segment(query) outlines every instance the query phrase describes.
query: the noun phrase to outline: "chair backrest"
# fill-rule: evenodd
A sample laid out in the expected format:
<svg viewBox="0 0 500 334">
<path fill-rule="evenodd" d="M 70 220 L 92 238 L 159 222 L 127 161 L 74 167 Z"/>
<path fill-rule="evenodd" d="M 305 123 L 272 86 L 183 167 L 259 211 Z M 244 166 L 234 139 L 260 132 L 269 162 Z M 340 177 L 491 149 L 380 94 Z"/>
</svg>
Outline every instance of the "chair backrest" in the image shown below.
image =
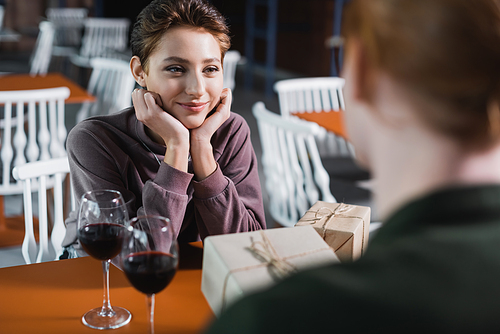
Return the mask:
<svg viewBox="0 0 500 334">
<path fill-rule="evenodd" d="M 223 71 L 224 69 L 223 76 L 224 88 L 229 88 L 233 91 L 235 87 L 235 83 L 236 67 L 241 58 L 239 51 L 234 50 L 230 50 L 226 52 L 223 63 Z"/>
<path fill-rule="evenodd" d="M 296 113 L 329 112 L 338 112 L 345 109 L 344 99 L 342 90 L 346 81 L 342 78 L 336 77 L 314 77 L 312 78 L 303 78 L 282 80 L 275 83 L 274 89 L 278 95 L 280 108 L 280 112 L 284 117 L 288 117 L 292 114 Z M 338 136 L 329 131 L 323 139 L 316 139 L 321 156 L 354 156 L 354 150 L 350 144 L 343 137 Z"/>
<path fill-rule="evenodd" d="M 85 8 L 47 8 L 46 13 L 48 20 L 54 24 L 56 31 L 56 37 L 55 44 L 61 46 L 80 46 L 82 39 L 82 34 L 84 22 L 88 15 L 88 10 Z"/>
<path fill-rule="evenodd" d="M 30 73 L 32 76 L 37 75 L 45 75 L 48 71 L 52 55 L 53 43 L 54 45 L 55 30 L 54 26 L 51 22 L 47 21 L 42 21 L 39 25 L 39 31 L 37 39 L 35 44 L 34 51 L 31 58 L 31 62 Z"/>
<path fill-rule="evenodd" d="M 281 114 L 288 117 L 291 113 L 295 113 L 327 111 L 338 111 L 345 108 L 342 90 L 345 82 L 344 78 L 334 77 L 317 77 L 315 78 L 303 78 L 282 80 L 275 83 L 274 88 L 279 97 L 280 109 Z"/>
<path fill-rule="evenodd" d="M 25 226 L 25 235 L 22 246 L 22 253 L 25 261 L 28 265 L 33 262 L 37 263 L 57 259 L 63 253 L 62 242 L 65 236 L 64 213 L 64 198 L 68 198 L 68 194 L 64 194 L 64 190 L 71 187 L 63 187 L 65 177 L 70 171 L 67 156 L 48 160 L 29 163 L 14 168 L 13 172 L 14 178 L 23 184 L 23 195 Z M 52 230 L 49 232 L 49 226 L 47 192 L 51 187 L 53 190 L 53 208 L 52 215 L 53 219 Z M 38 252 L 35 238 L 33 222 L 34 213 L 38 217 L 39 225 L 39 243 Z M 32 192 L 38 191 L 38 205 L 33 203 Z M 71 200 L 72 208 L 74 208 L 74 199 L 71 195 Z M 39 208 L 37 214 L 33 210 L 34 206 Z M 52 248 L 49 247 L 49 234 Z"/>
<path fill-rule="evenodd" d="M 84 23 L 84 33 L 82 41 L 82 45 L 80 51 L 80 56 L 84 58 L 103 57 L 110 58 L 114 58 L 113 53 L 118 51 L 119 52 L 126 50 L 128 46 L 128 33 L 130 24 L 130 20 L 126 18 L 100 18 L 88 17 Z"/>
<path fill-rule="evenodd" d="M 134 89 L 136 83 L 130 69 L 129 63 L 123 60 L 107 58 L 93 58 L 90 62 L 92 68 L 92 72 L 87 89 L 88 93 L 96 97 L 96 101 L 83 103 L 81 108 L 77 115 L 77 122 L 91 116 L 114 113 L 132 105 L 131 94 Z"/>
<path fill-rule="evenodd" d="M 253 107 L 253 114 L 257 121 L 262 149 L 262 163 L 265 179 L 266 189 L 269 195 L 271 216 L 280 224 L 284 226 L 293 226 L 304 213 L 317 201 L 337 202 L 330 190 L 330 178 L 321 161 L 314 137 L 317 133 L 325 130 L 315 123 L 293 118 L 285 118 L 266 109 L 264 102 L 256 102 Z"/>
<path fill-rule="evenodd" d="M 1 138 L 0 158 L 3 169 L 1 173 L 0 195 L 21 194 L 23 190 L 22 185 L 11 178 L 11 168 L 30 162 L 59 157 L 66 155 L 65 144 L 67 133 L 64 117 L 65 101 L 70 95 L 70 91 L 66 86 L 57 88 L 15 91 L 0 91 L 0 105 L 3 105 L 3 118 L 0 122 Z"/>
</svg>

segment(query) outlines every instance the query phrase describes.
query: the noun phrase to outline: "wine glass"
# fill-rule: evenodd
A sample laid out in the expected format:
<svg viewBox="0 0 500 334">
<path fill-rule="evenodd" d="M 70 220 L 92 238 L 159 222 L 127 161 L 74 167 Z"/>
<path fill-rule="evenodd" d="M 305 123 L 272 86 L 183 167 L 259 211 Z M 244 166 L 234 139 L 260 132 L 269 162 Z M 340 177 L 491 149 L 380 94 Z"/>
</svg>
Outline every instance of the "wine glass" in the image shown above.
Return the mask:
<svg viewBox="0 0 500 334">
<path fill-rule="evenodd" d="M 173 278 L 176 272 L 178 264 L 178 245 L 172 228 L 168 218 L 157 216 L 146 216 L 137 217 L 132 219 L 128 228 L 128 232 L 125 236 L 121 254 L 122 267 L 130 283 L 138 290 L 146 295 L 146 300 L 148 309 L 150 333 L 154 333 L 154 306 L 155 294 L 166 288 Z"/>
<path fill-rule="evenodd" d="M 83 248 L 88 254 L 94 258 L 102 261 L 104 289 L 102 308 L 94 308 L 83 315 L 82 321 L 86 326 L 97 329 L 111 329 L 120 327 L 128 323 L 131 319 L 131 315 L 129 311 L 120 307 L 111 307 L 109 296 L 109 266 L 111 259 L 120 253 L 122 246 L 123 240 L 128 224 L 128 215 L 125 202 L 120 192 L 113 190 L 93 190 L 85 193 L 81 198 L 78 219 L 78 238 Z"/>
</svg>

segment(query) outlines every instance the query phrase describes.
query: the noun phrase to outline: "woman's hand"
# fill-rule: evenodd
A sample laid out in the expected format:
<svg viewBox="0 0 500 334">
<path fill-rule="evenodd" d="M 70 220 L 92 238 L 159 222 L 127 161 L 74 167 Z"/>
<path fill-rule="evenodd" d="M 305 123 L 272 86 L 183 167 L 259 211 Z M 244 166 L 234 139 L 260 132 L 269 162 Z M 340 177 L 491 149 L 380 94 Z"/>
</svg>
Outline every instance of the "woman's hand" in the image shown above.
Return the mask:
<svg viewBox="0 0 500 334">
<path fill-rule="evenodd" d="M 164 161 L 175 168 L 183 171 L 187 171 L 187 164 L 190 144 L 189 141 L 190 134 L 188 129 L 179 121 L 171 115 L 162 109 L 162 103 L 161 98 L 157 93 L 141 89 L 135 89 L 132 94 L 132 99 L 136 114 L 138 120 L 144 124 L 153 132 L 153 136 L 160 136 L 153 139 L 158 141 L 162 140 L 167 148 Z"/>
<path fill-rule="evenodd" d="M 220 98 L 220 102 L 213 114 L 206 118 L 202 125 L 200 127 L 191 130 L 191 146 L 196 142 L 210 142 L 211 137 L 220 126 L 229 118 L 232 99 L 232 94 L 230 88 L 226 88 L 222 90 Z"/>
<path fill-rule="evenodd" d="M 190 151 L 193 164 L 194 173 L 197 180 L 202 180 L 214 172 L 217 166 L 213 156 L 212 147 L 210 142 L 211 138 L 215 132 L 230 116 L 230 109 L 232 101 L 232 94 L 230 88 L 222 89 L 219 105 L 216 108 L 215 112 L 206 119 L 200 127 L 191 130 L 190 147 Z"/>
</svg>

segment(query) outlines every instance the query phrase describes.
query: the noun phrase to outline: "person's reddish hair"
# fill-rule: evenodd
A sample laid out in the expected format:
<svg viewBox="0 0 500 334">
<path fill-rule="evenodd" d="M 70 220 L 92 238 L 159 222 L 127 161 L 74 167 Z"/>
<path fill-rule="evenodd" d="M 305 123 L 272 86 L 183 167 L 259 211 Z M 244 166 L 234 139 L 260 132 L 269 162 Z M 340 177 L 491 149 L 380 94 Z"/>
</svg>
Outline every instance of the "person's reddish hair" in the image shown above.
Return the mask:
<svg viewBox="0 0 500 334">
<path fill-rule="evenodd" d="M 500 13 L 498 0 L 352 0 L 346 8 L 343 28 L 343 33 L 347 43 L 353 35 L 360 40 L 366 52 L 368 64 L 373 68 L 381 70 L 398 80 L 411 93 L 436 108 L 422 108 L 421 117 L 433 128 L 464 143 L 472 143 L 482 145 L 497 142 L 500 138 L 500 65 Z"/>
</svg>

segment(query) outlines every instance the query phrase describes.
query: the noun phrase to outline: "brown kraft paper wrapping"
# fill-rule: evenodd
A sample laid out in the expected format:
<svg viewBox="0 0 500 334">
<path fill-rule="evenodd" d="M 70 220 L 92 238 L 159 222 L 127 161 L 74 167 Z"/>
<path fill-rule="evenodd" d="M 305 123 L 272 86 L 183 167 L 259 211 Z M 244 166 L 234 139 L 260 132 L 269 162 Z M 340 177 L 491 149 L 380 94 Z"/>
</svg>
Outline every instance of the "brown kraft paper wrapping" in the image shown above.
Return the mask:
<svg viewBox="0 0 500 334">
<path fill-rule="evenodd" d="M 202 281 L 201 289 L 211 308 L 217 316 L 228 306 L 245 295 L 270 287 L 285 277 L 298 271 L 340 262 L 333 251 L 311 226 L 305 226 L 300 228 L 291 227 L 213 236 L 207 237 L 204 242 L 204 251 Z"/>
<path fill-rule="evenodd" d="M 359 258 L 365 251 L 368 243 L 369 233 L 370 214 L 371 210 L 370 207 L 360 206 L 342 203 L 331 203 L 318 201 L 308 210 L 295 226 L 313 226 L 314 228 L 325 241 L 335 252 L 341 262 L 350 262 Z"/>
</svg>

